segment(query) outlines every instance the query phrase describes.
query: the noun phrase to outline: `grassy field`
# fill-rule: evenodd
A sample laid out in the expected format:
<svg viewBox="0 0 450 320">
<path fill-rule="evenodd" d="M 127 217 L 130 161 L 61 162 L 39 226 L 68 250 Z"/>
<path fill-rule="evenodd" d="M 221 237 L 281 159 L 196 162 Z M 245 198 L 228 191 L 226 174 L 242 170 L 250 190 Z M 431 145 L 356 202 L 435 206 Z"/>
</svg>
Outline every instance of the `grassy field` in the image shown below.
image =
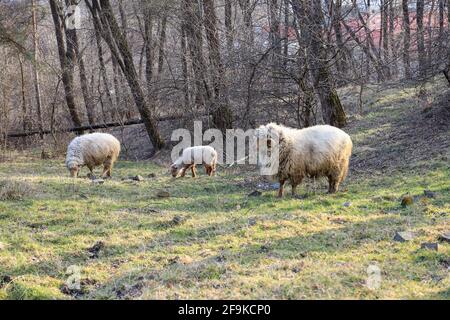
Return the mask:
<svg viewBox="0 0 450 320">
<path fill-rule="evenodd" d="M 393 110 L 385 92 L 375 95 L 368 91 L 365 120 L 353 119 L 349 129 L 355 144 L 355 162 L 341 192 L 335 195 L 326 194 L 326 181 L 309 181 L 299 188 L 300 198 L 293 198 L 288 194 L 282 199 L 277 199 L 275 190 L 260 190 L 270 185 L 249 168 L 220 169 L 216 178 L 206 177 L 203 173 L 196 179 L 188 178 L 172 180 L 167 169 L 148 162 L 119 161 L 111 179 L 100 185 L 93 184 L 89 179 L 70 180 L 62 158 L 45 162 L 33 153 L 15 153 L 12 160 L 0 164 L 0 299 L 183 299 L 187 298 L 210 299 L 223 298 L 252 299 L 415 299 L 450 299 L 450 244 L 440 241 L 438 251 L 420 248 L 423 242 L 437 242 L 440 235 L 450 230 L 450 170 L 445 148 L 439 155 L 430 155 L 415 161 L 401 158 L 387 170 L 372 160 L 371 151 L 383 149 L 394 158 L 385 158 L 388 165 L 402 149 L 382 142 L 390 127 L 408 112 L 415 93 L 406 89 L 389 99 L 402 99 Z M 378 288 L 367 286 L 369 266 L 379 267 L 381 280 Z M 412 231 L 417 236 L 411 241 L 402 243 L 393 240 L 396 231 Z M 64 284 L 79 273 L 80 289 L 70 289 Z M 406 193 L 415 199 L 411 206 L 403 207 L 399 204 Z M 140 174 L 146 179 L 140 182 L 125 179 Z M 169 191 L 170 197 L 157 197 L 160 190 Z M 259 196 L 248 196 L 251 192 L 258 189 L 263 193 Z M 433 197 L 424 196 L 424 190 L 432 190 Z"/>
</svg>

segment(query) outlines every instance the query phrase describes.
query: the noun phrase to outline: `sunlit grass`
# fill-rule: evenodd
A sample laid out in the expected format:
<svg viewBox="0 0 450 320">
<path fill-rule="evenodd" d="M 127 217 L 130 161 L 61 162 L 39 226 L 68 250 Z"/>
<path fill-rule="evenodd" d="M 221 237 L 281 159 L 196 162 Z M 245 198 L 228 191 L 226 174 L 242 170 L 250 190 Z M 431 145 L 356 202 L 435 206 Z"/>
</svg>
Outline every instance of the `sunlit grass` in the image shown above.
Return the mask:
<svg viewBox="0 0 450 320">
<path fill-rule="evenodd" d="M 209 178 L 202 173 L 198 178 L 173 179 L 166 168 L 147 162 L 118 161 L 112 179 L 95 186 L 88 178 L 70 179 L 62 158 L 42 161 L 36 153 L 10 153 L 7 161 L 0 163 L 0 180 L 27 184 L 19 199 L 0 201 L 0 299 L 137 299 L 141 298 L 200 299 L 274 299 L 375 299 L 450 298 L 449 258 L 450 247 L 449 243 L 440 243 L 438 252 L 420 249 L 422 242 L 436 242 L 440 234 L 450 231 L 450 171 L 447 159 L 440 157 L 426 161 L 419 161 L 390 168 L 388 175 L 376 170 L 352 170 L 341 191 L 334 195 L 326 194 L 326 180 L 306 181 L 298 189 L 301 198 L 292 198 L 288 192 L 283 199 L 276 198 L 276 191 L 264 191 L 258 198 L 248 196 L 262 180 L 252 168 L 219 169 L 217 177 Z M 375 136 L 391 129 L 396 120 L 415 98 L 415 89 L 407 88 L 402 91 L 392 89 L 372 97 L 373 92 L 368 89 L 365 98 L 370 108 L 351 133 L 358 156 L 363 156 L 366 151 L 378 147 Z M 64 284 L 70 279 L 70 266 L 79 266 L 81 273 L 81 290 L 71 293 L 64 292 Z M 367 267 L 377 265 L 381 271 L 380 287 L 373 290 L 367 286 Z M 417 235 L 413 241 L 402 243 L 392 241 L 396 231 L 413 231 Z M 92 257 L 88 250 L 99 240 L 105 244 L 96 257 Z M 413 206 L 404 208 L 399 204 L 406 193 L 415 198 Z M 156 197 L 159 190 L 167 190 L 172 195 L 168 198 Z M 146 181 L 136 182 L 126 179 L 140 174 Z M 435 192 L 435 198 L 423 197 L 425 189 Z M 392 103 L 398 107 L 394 110 L 385 109 Z"/>
</svg>

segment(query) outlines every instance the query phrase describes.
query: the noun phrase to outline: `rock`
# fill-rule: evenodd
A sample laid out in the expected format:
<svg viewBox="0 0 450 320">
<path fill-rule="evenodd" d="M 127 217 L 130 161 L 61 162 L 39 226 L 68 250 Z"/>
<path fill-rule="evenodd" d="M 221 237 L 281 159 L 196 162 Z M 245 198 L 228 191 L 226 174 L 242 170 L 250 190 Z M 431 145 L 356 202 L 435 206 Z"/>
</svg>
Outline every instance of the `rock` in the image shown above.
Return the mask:
<svg viewBox="0 0 450 320">
<path fill-rule="evenodd" d="M 135 181 L 140 181 L 138 182 L 144 181 L 144 179 L 141 175 L 137 175 L 133 177 L 132 180 Z"/>
<path fill-rule="evenodd" d="M 237 204 L 235 210 L 240 210 L 241 209 L 241 205 L 238 204 L 238 206 Z"/>
<path fill-rule="evenodd" d="M 156 178 L 156 174 L 155 173 L 151 173 L 146 176 L 149 178 Z"/>
<path fill-rule="evenodd" d="M 402 207 L 404 207 L 411 206 L 414 202 L 414 201 L 413 197 L 409 196 L 404 196 L 402 199 L 401 203 Z"/>
<path fill-rule="evenodd" d="M 448 233 L 445 233 L 441 235 L 440 235 L 438 240 L 442 242 L 446 242 L 450 243 L 450 232 L 446 232 Z"/>
<path fill-rule="evenodd" d="M 424 195 L 428 198 L 434 198 L 436 197 L 436 193 L 432 191 L 428 190 L 424 190 Z"/>
<path fill-rule="evenodd" d="M 254 191 L 247 196 L 251 197 L 258 197 L 262 195 L 263 194 L 259 191 L 256 190 Z"/>
<path fill-rule="evenodd" d="M 171 222 L 174 225 L 178 225 L 184 221 L 183 217 L 177 215 L 177 216 L 174 217 Z"/>
<path fill-rule="evenodd" d="M 278 190 L 280 187 L 280 183 L 274 183 L 270 185 L 270 188 L 273 190 Z"/>
<path fill-rule="evenodd" d="M 438 251 L 438 243 L 422 243 L 421 245 L 421 249 L 428 249 L 436 251 Z"/>
<path fill-rule="evenodd" d="M 156 195 L 157 197 L 162 198 L 166 198 L 170 197 L 170 193 L 166 191 L 162 190 L 161 190 L 157 192 Z"/>
<path fill-rule="evenodd" d="M 301 270 L 301 268 L 297 267 L 295 267 L 290 270 L 294 273 L 299 273 Z"/>
<path fill-rule="evenodd" d="M 280 185 L 279 183 L 258 183 L 256 187 L 259 189 L 266 190 L 275 190 L 279 189 Z"/>
<path fill-rule="evenodd" d="M 345 207 L 350 207 L 351 206 L 351 202 L 346 202 L 342 205 Z"/>
<path fill-rule="evenodd" d="M 12 277 L 8 275 L 0 275 L 0 288 L 1 288 L 9 283 L 13 281 Z"/>
<path fill-rule="evenodd" d="M 97 178 L 95 175 L 89 172 L 87 175 L 87 178 L 92 180 L 96 180 Z"/>
<path fill-rule="evenodd" d="M 105 247 L 105 243 L 102 241 L 97 241 L 93 246 L 87 249 L 88 253 L 89 251 L 90 258 L 95 259 L 93 258 L 98 258 L 99 252 Z"/>
<path fill-rule="evenodd" d="M 98 185 L 104 184 L 105 180 L 101 179 L 95 179 L 91 181 L 93 182 L 91 183 Z"/>
<path fill-rule="evenodd" d="M 252 226 L 256 225 L 256 221 L 257 222 L 255 218 L 249 218 L 248 223 L 251 227 Z"/>
<path fill-rule="evenodd" d="M 415 234 L 411 232 L 405 231 L 407 232 L 397 232 L 394 237 L 394 240 L 400 242 L 404 242 L 413 240 L 415 238 Z"/>
</svg>

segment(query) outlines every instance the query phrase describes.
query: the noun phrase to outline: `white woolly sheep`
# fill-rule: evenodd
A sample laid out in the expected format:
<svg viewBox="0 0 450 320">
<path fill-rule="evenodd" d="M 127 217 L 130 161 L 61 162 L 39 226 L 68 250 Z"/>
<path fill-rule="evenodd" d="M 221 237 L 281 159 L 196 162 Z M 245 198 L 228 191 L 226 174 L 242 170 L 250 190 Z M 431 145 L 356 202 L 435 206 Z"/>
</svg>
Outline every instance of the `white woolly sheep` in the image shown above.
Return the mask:
<svg viewBox="0 0 450 320">
<path fill-rule="evenodd" d="M 74 138 L 68 146 L 66 160 L 66 165 L 70 173 L 71 177 L 77 177 L 80 169 L 83 166 L 87 166 L 92 174 L 95 167 L 102 165 L 104 166 L 102 177 L 111 177 L 111 173 L 113 166 L 119 155 L 121 147 L 119 141 L 112 135 L 104 133 L 90 133 Z"/>
<path fill-rule="evenodd" d="M 207 175 L 211 176 L 215 175 L 218 156 L 216 150 L 210 146 L 195 146 L 184 149 L 181 156 L 171 165 L 171 172 L 173 177 L 177 177 L 180 173 L 181 177 L 185 177 L 186 170 L 191 169 L 192 173 L 192 177 L 196 177 L 196 164 L 203 164 Z"/>
<path fill-rule="evenodd" d="M 329 186 L 328 192 L 333 193 L 337 192 L 340 184 L 345 178 L 348 171 L 349 161 L 352 150 L 352 142 L 350 136 L 343 131 L 335 127 L 327 125 L 320 125 L 302 129 L 296 129 L 287 127 L 273 123 L 271 123 L 256 130 L 256 135 L 260 137 L 262 132 L 267 133 L 269 129 L 279 137 L 279 162 L 278 171 L 275 177 L 279 179 L 280 185 L 278 194 L 279 198 L 283 196 L 284 186 L 285 182 L 289 181 L 292 187 L 292 194 L 295 195 L 296 188 L 302 181 L 306 177 L 312 177 L 316 178 L 324 176 L 328 178 Z M 271 148 L 271 139 L 259 139 L 258 144 L 263 143 L 267 143 L 267 150 Z"/>
</svg>

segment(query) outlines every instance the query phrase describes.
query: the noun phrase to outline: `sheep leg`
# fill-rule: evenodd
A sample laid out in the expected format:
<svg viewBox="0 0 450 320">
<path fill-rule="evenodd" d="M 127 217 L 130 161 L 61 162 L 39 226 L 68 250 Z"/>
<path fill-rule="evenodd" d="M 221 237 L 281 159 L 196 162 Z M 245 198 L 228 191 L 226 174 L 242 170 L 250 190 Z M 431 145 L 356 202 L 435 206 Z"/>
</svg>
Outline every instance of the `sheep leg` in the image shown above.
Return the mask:
<svg viewBox="0 0 450 320">
<path fill-rule="evenodd" d="M 283 197 L 284 189 L 284 185 L 286 181 L 287 180 L 280 180 L 280 185 L 278 193 L 278 197 L 281 198 Z"/>
<path fill-rule="evenodd" d="M 205 165 L 205 169 L 207 174 L 210 176 L 214 175 L 213 174 L 213 167 L 209 165 Z"/>
<path fill-rule="evenodd" d="M 103 173 L 102 174 L 102 178 L 110 178 L 111 176 L 111 169 L 109 165 L 104 165 Z"/>
<path fill-rule="evenodd" d="M 292 184 L 292 196 L 295 197 L 296 196 L 296 192 L 297 184 Z"/>
<path fill-rule="evenodd" d="M 112 164 L 111 160 L 107 159 L 103 164 L 103 169 L 102 178 L 110 178 L 111 176 L 111 172 Z"/>
<path fill-rule="evenodd" d="M 336 193 L 338 191 L 339 183 L 338 179 L 337 179 L 333 176 L 329 176 L 328 178 L 329 182 L 329 186 L 328 193 L 331 194 Z"/>
<path fill-rule="evenodd" d="M 186 166 L 182 168 L 180 172 L 180 176 L 182 177 L 185 177 L 186 172 L 189 167 L 190 166 Z"/>
<path fill-rule="evenodd" d="M 215 163 L 211 165 L 211 171 L 210 176 L 215 176 L 216 170 L 216 165 Z"/>
<path fill-rule="evenodd" d="M 196 176 L 196 167 L 194 164 L 191 168 L 192 176 L 194 179 Z"/>
</svg>

